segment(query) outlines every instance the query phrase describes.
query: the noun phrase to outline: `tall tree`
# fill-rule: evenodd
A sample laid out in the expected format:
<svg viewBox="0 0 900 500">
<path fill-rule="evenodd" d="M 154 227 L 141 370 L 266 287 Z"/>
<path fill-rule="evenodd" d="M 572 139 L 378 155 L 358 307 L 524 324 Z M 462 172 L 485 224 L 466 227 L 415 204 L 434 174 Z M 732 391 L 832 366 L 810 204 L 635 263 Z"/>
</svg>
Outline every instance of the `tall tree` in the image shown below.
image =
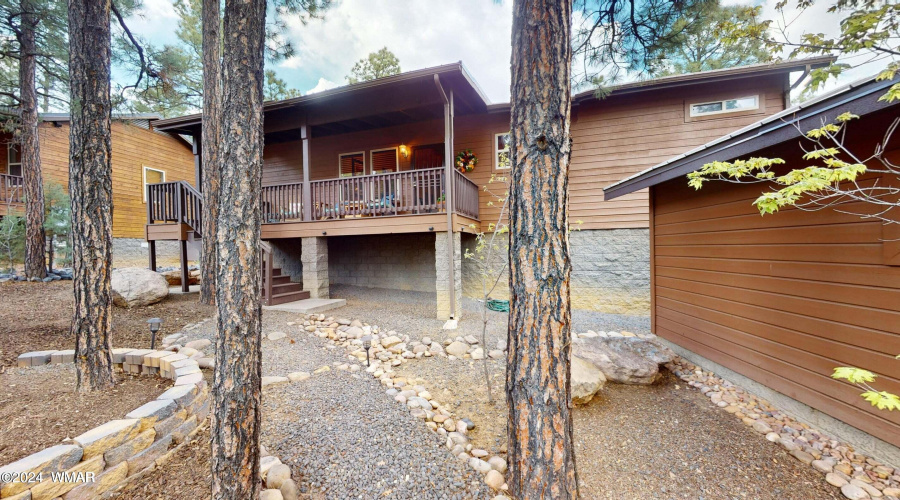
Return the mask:
<svg viewBox="0 0 900 500">
<path fill-rule="evenodd" d="M 202 230 L 201 281 L 200 302 L 207 304 L 214 304 L 216 287 L 217 238 L 216 233 L 218 212 L 220 175 L 218 156 L 220 112 L 220 45 L 221 41 L 219 0 L 202 0 L 202 22 L 203 90 L 203 111 L 204 121 L 202 129 L 201 152 L 202 189 L 205 215 Z"/>
<path fill-rule="evenodd" d="M 761 8 L 741 5 L 724 6 L 717 0 L 713 2 L 692 4 L 671 26 L 672 35 L 662 38 L 655 44 L 649 48 L 653 61 L 649 69 L 655 76 L 661 76 L 720 69 L 770 61 L 774 57 L 762 41 L 752 38 L 732 38 L 723 36 L 724 31 L 738 25 L 744 29 L 752 29 L 762 23 L 759 16 Z"/>
<path fill-rule="evenodd" d="M 38 99 L 36 85 L 36 34 L 37 26 L 40 21 L 32 0 L 21 0 L 21 24 L 17 34 L 20 48 L 19 69 L 20 97 L 20 153 L 23 171 L 26 215 L 25 274 L 27 278 L 43 279 L 46 275 L 44 218 L 44 198 L 38 130 Z"/>
<path fill-rule="evenodd" d="M 213 499 L 256 498 L 258 493 L 259 437 L 261 418 L 261 311 L 259 277 L 259 251 L 261 215 L 259 209 L 263 155 L 263 102 L 265 21 L 266 0 L 226 0 L 223 27 L 224 38 L 221 79 L 221 100 L 218 161 L 221 175 L 219 190 L 220 201 L 217 222 L 217 272 L 216 283 L 217 329 L 212 436 L 212 495 Z"/>
<path fill-rule="evenodd" d="M 571 267 L 568 236 L 568 173 L 571 150 L 570 127 L 571 97 L 571 34 L 572 2 L 568 0 L 515 0 L 513 6 L 511 74 L 511 136 L 512 170 L 510 200 L 510 315 L 508 329 L 507 379 L 509 488 L 514 498 L 566 499 L 578 497 L 573 438 L 569 368 L 571 335 L 570 284 Z"/>
<path fill-rule="evenodd" d="M 370 53 L 367 57 L 361 59 L 354 64 L 350 74 L 346 78 L 350 84 L 361 82 L 398 74 L 401 72 L 399 60 L 391 51 L 384 47 L 378 51 Z"/>
<path fill-rule="evenodd" d="M 74 304 L 71 331 L 76 340 L 77 391 L 84 392 L 108 388 L 116 384 L 112 369 L 110 337 L 112 296 L 110 282 L 112 238 L 112 200 L 110 118 L 111 109 L 110 90 L 110 59 L 111 55 L 110 2 L 93 0 L 69 0 L 68 9 L 70 54 L 69 61 L 71 114 L 70 135 L 69 184 L 73 223 L 72 227 Z"/>
</svg>

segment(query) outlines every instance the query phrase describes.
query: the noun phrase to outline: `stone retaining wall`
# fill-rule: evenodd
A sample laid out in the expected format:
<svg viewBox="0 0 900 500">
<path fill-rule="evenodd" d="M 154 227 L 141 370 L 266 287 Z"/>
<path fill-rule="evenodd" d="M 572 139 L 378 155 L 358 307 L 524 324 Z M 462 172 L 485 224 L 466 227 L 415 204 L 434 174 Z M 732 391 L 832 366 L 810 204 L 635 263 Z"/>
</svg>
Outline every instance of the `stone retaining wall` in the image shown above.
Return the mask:
<svg viewBox="0 0 900 500">
<path fill-rule="evenodd" d="M 211 401 L 208 388 L 197 361 L 175 352 L 141 349 L 113 349 L 114 368 L 120 372 L 160 376 L 174 380 L 174 385 L 158 397 L 128 413 L 124 419 L 113 420 L 73 438 L 0 468 L 0 499 L 37 500 L 61 498 L 65 500 L 93 499 L 128 482 L 132 477 L 166 462 L 174 451 L 174 445 L 179 445 L 208 417 Z M 19 355 L 18 366 L 23 367 L 74 362 L 74 350 L 32 352 Z M 65 480 L 52 476 L 59 473 L 82 474 L 78 477 Z M 9 474 L 30 476 L 28 482 L 13 481 Z"/>
</svg>

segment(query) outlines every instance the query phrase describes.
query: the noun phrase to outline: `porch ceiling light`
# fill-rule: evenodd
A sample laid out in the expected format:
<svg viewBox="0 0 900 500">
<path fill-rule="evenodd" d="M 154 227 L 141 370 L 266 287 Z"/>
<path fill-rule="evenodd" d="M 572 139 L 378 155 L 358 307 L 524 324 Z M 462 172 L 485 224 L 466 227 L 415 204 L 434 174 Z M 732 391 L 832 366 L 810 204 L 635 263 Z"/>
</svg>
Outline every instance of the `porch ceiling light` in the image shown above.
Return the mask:
<svg viewBox="0 0 900 500">
<path fill-rule="evenodd" d="M 405 160 L 409 157 L 409 148 L 405 145 L 400 145 L 399 147 L 399 151 Z"/>
</svg>

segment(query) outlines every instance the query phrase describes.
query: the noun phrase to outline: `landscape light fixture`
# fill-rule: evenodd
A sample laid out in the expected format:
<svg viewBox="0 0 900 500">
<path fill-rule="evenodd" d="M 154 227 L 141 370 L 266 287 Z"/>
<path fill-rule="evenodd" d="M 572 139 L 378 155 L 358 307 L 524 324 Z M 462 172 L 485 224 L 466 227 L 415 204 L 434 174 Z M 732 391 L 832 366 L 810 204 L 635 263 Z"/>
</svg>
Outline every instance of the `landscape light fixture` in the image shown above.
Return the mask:
<svg viewBox="0 0 900 500">
<path fill-rule="evenodd" d="M 152 318 L 147 320 L 147 322 L 149 325 L 151 333 L 151 349 L 155 349 L 155 341 L 157 332 L 161 329 L 162 319 L 158 318 Z"/>
<path fill-rule="evenodd" d="M 372 345 L 372 336 L 368 335 L 367 335 L 362 338 L 362 340 L 364 349 L 366 352 L 367 362 L 367 366 L 370 366 L 369 351 Z"/>
</svg>

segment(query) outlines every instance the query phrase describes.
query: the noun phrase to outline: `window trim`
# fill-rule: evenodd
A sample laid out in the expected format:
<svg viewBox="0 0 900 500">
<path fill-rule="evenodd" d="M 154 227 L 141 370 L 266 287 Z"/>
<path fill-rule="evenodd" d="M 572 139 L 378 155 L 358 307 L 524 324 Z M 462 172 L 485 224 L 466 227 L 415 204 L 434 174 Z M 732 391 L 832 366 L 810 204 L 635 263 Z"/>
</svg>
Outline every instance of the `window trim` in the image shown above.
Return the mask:
<svg viewBox="0 0 900 500">
<path fill-rule="evenodd" d="M 341 173 L 341 161 L 342 157 L 346 156 L 357 155 L 361 155 L 363 160 L 362 176 L 366 175 L 367 162 L 366 161 L 366 151 L 365 150 L 361 151 L 340 153 L 338 155 L 338 179 L 344 178 L 355 177 L 351 175 L 349 176 L 343 176 Z"/>
<path fill-rule="evenodd" d="M 745 95 L 701 102 L 693 102 L 688 104 L 688 114 L 689 118 L 700 118 L 719 115 L 739 113 L 756 111 L 760 109 L 760 103 L 761 99 L 759 94 L 753 94 L 751 95 Z M 755 103 L 753 107 L 730 110 L 726 108 L 726 101 L 746 99 L 747 98 L 753 98 Z M 722 103 L 722 109 L 718 111 L 698 113 L 694 113 L 694 107 L 699 106 L 713 104 L 717 104 Z"/>
<path fill-rule="evenodd" d="M 493 157 L 493 170 L 508 171 L 512 170 L 512 165 L 504 168 L 499 166 L 499 152 L 504 151 L 510 152 L 509 144 L 507 144 L 507 148 L 504 150 L 500 150 L 498 147 L 498 138 L 501 136 L 511 136 L 511 130 L 506 132 L 500 133 L 495 133 L 493 137 L 493 148 L 494 152 Z"/>
<path fill-rule="evenodd" d="M 395 153 L 395 169 L 393 173 L 400 172 L 399 157 L 400 157 L 399 150 L 399 146 L 394 147 L 390 147 L 377 149 L 373 149 L 369 151 L 369 160 L 370 168 L 374 168 L 374 153 L 393 150 Z M 373 169 L 371 172 L 372 175 L 377 175 Z M 386 172 L 381 172 L 382 174 Z"/>
<path fill-rule="evenodd" d="M 19 146 L 15 143 L 7 143 L 7 170 L 6 168 L 7 175 L 14 176 L 22 177 L 24 174 L 23 168 L 23 164 L 21 160 L 21 152 L 19 152 L 19 162 L 14 162 L 10 161 L 10 152 L 16 149 Z M 19 168 L 19 174 L 17 175 L 11 173 L 11 167 L 18 166 Z"/>
<path fill-rule="evenodd" d="M 143 203 L 147 203 L 147 186 L 148 186 L 146 173 L 149 170 L 161 173 L 162 175 L 162 179 L 161 183 L 165 183 L 167 175 L 166 171 L 157 168 L 151 167 L 144 165 L 142 168 L 142 195 Z"/>
</svg>

